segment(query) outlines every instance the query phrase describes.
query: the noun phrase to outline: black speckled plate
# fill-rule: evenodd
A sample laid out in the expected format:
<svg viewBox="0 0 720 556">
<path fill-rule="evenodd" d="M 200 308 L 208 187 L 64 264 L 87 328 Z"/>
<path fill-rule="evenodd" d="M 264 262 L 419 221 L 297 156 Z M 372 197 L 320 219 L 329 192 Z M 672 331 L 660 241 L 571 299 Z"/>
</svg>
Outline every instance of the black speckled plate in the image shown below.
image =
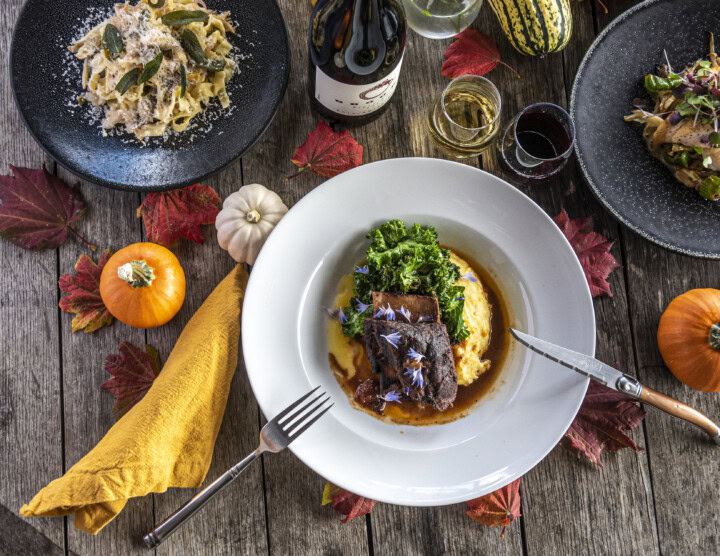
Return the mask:
<svg viewBox="0 0 720 556">
<path fill-rule="evenodd" d="M 708 54 L 708 31 L 715 32 L 716 44 L 720 44 L 720 6 L 716 0 L 649 0 L 620 15 L 598 37 L 588 51 L 578 71 L 572 92 L 571 111 L 575 121 L 577 138 L 576 152 L 585 177 L 597 197 L 618 220 L 651 241 L 671 250 L 693 256 L 720 259 L 720 204 L 707 201 L 675 180 L 667 169 L 649 154 L 642 137 L 641 124 L 623 122 L 623 116 L 631 112 L 633 98 L 647 96 L 643 86 L 643 77 L 664 60 L 664 48 L 673 67 L 679 69 Z"/>
<path fill-rule="evenodd" d="M 290 58 L 287 30 L 276 0 L 207 0 L 208 7 L 220 11 L 229 10 L 238 33 L 230 38 L 239 63 L 239 71 L 227 85 L 232 105 L 226 112 L 214 101 L 207 114 L 191 125 L 192 129 L 180 134 L 174 134 L 164 141 L 151 137 L 143 146 L 131 135 L 118 131 L 104 138 L 98 123 L 90 121 L 88 107 L 78 107 L 77 98 L 82 92 L 81 79 L 82 65 L 67 51 L 67 46 L 83 35 L 81 25 L 90 18 L 96 25 L 111 14 L 115 0 L 27 0 L 16 23 L 10 55 L 11 81 L 18 109 L 31 133 L 48 154 L 73 173 L 87 180 L 116 189 L 154 191 L 171 189 L 198 182 L 219 171 L 245 152 L 257 141 L 270 124 L 284 95 L 288 83 Z"/>
</svg>

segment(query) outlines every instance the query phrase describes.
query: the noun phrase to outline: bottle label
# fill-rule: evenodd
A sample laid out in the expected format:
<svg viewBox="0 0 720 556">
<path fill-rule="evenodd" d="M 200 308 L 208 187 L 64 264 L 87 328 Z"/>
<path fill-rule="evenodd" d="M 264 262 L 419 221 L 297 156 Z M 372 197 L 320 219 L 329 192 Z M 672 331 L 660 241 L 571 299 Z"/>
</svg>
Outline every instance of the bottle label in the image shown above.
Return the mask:
<svg viewBox="0 0 720 556">
<path fill-rule="evenodd" d="M 379 81 L 363 85 L 355 85 L 342 83 L 330 77 L 317 66 L 316 70 L 315 97 L 323 106 L 336 113 L 348 116 L 360 116 L 372 113 L 384 106 L 391 98 L 397 86 L 403 59 L 402 58 L 392 72 Z"/>
</svg>

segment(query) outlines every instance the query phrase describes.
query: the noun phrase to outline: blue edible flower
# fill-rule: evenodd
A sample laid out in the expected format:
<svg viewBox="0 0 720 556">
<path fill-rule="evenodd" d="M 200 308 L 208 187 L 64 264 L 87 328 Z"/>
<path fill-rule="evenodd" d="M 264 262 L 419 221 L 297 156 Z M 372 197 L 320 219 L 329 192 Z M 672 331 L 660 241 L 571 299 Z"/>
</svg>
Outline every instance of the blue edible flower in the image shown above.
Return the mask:
<svg viewBox="0 0 720 556">
<path fill-rule="evenodd" d="M 371 305 L 363 303 L 362 301 L 356 298 L 356 311 L 359 313 L 364 313 Z"/>
<path fill-rule="evenodd" d="M 401 307 L 398 311 L 409 323 L 411 320 L 411 312 L 403 306 L 401 306 Z"/>
<path fill-rule="evenodd" d="M 460 278 L 473 282 L 478 282 L 477 278 L 475 277 L 471 271 L 469 272 L 468 272 Z"/>
<path fill-rule="evenodd" d="M 456 298 L 454 298 L 458 301 L 464 301 L 465 299 L 466 298 L 461 296 Z"/>
<path fill-rule="evenodd" d="M 385 308 L 381 306 L 376 312 L 373 316 L 373 318 L 382 318 L 384 315 L 385 317 L 386 312 Z"/>
<path fill-rule="evenodd" d="M 380 396 L 380 399 L 384 400 L 386 402 L 399 402 L 400 400 L 400 396 L 398 392 L 394 390 L 387 392 L 384 396 Z"/>
<path fill-rule="evenodd" d="M 401 335 L 397 332 L 395 332 L 388 335 L 381 335 L 381 337 L 385 338 L 391 345 L 397 349 L 398 348 L 398 344 L 401 339 Z"/>
<path fill-rule="evenodd" d="M 358 267 L 355 271 L 356 273 L 365 274 L 365 275 L 369 274 L 369 269 L 368 265 L 363 265 L 365 266 Z"/>
<path fill-rule="evenodd" d="M 385 316 L 387 321 L 395 321 L 396 319 L 396 314 L 389 304 L 385 310 Z"/>
<path fill-rule="evenodd" d="M 331 309 L 327 308 L 326 310 L 329 316 L 334 319 L 339 320 L 343 324 L 347 323 L 347 318 L 344 313 L 343 309 L 340 308 L 336 309 Z"/>
<path fill-rule="evenodd" d="M 412 387 L 416 387 L 421 388 L 424 386 L 424 379 L 422 373 L 422 368 L 412 369 L 406 368 L 404 372 L 405 375 L 412 379 Z"/>
<path fill-rule="evenodd" d="M 422 359 L 426 358 L 425 357 L 424 355 L 417 352 L 412 348 L 411 347 L 408 351 L 408 357 L 414 361 L 418 363 L 420 363 Z"/>
</svg>

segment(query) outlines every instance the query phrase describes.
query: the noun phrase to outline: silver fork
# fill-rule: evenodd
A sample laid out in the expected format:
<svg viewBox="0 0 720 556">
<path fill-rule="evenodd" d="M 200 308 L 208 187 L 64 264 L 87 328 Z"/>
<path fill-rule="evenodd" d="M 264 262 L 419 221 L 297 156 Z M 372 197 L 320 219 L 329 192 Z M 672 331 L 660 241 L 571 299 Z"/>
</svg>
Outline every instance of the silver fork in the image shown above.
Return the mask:
<svg viewBox="0 0 720 556">
<path fill-rule="evenodd" d="M 304 401 L 318 391 L 318 386 L 289 406 L 264 426 L 260 433 L 259 447 L 252 453 L 227 471 L 212 483 L 198 493 L 184 505 L 144 537 L 143 540 L 148 548 L 154 548 L 158 546 L 216 495 L 236 478 L 256 459 L 264 452 L 276 453 L 286 448 L 312 425 L 334 405 L 324 406 L 331 399 L 323 392 L 308 402 L 300 406 Z"/>
</svg>

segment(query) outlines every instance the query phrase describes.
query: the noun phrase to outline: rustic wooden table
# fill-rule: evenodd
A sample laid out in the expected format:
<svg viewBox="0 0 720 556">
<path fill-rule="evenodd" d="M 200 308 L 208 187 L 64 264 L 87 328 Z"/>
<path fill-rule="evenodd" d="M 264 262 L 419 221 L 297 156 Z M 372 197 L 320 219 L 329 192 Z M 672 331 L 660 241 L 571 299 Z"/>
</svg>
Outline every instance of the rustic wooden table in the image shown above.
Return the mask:
<svg viewBox="0 0 720 556">
<path fill-rule="evenodd" d="M 577 460 L 559 447 L 522 479 L 522 518 L 509 527 L 505 538 L 465 516 L 465 505 L 421 509 L 378 504 L 370 516 L 342 525 L 336 512 L 319 505 L 324 481 L 287 452 L 268 457 L 250 469 L 223 495 L 156 552 L 160 554 L 467 554 L 713 554 L 720 544 L 720 499 L 717 495 L 720 454 L 697 430 L 654 410 L 633 436 L 645 451 L 605 454 L 603 470 Z M 29 252 L 0 240 L 0 337 L 0 554 L 142 554 L 141 535 L 189 497 L 187 489 L 131 500 L 119 517 L 95 537 L 76 531 L 70 521 L 56 518 L 23 520 L 16 515 L 20 506 L 89 451 L 112 425 L 112 398 L 99 387 L 107 377 L 102 360 L 123 341 L 154 344 L 166 358 L 187 320 L 233 264 L 216 246 L 213 227 L 206 228 L 204 246 L 181 240 L 175 250 L 188 276 L 188 296 L 180 315 L 164 327 L 144 332 L 117 323 L 94 334 L 70 334 L 70 315 L 58 312 L 58 276 L 69 271 L 85 247 L 72 239 L 54 251 Z M 612 251 L 624 267 L 609 278 L 614 296 L 595 299 L 599 358 L 639 377 L 647 385 L 686 401 L 715 418 L 720 417 L 719 397 L 684 388 L 663 365 L 654 339 L 660 313 L 673 297 L 693 287 L 717 287 L 720 263 L 693 259 L 665 251 L 620 226 L 597 204 L 572 161 L 562 175 L 548 184 L 522 189 L 553 216 L 564 207 L 572 217 L 595 216 L 596 229 L 617 242 Z M 306 93 L 307 67 L 306 27 L 310 1 L 281 0 L 292 43 L 292 76 L 282 107 L 266 135 L 250 153 L 209 182 L 223 198 L 244 183 L 260 182 L 277 191 L 289 206 L 324 180 L 307 171 L 289 183 L 282 178 L 294 171 L 289 158 L 317 123 Z M 506 116 L 535 101 L 547 101 L 567 105 L 576 68 L 598 31 L 634 2 L 630 0 L 608 0 L 609 15 L 593 0 L 572 3 L 575 30 L 568 48 L 543 59 L 519 56 L 505 39 L 487 5 L 473 26 L 497 38 L 503 58 L 521 73 L 520 80 L 500 66 L 488 74 L 503 94 Z M 410 32 L 399 92 L 394 105 L 380 120 L 351 132 L 365 148 L 364 163 L 393 157 L 442 156 L 432 145 L 424 127 L 425 110 L 447 81 L 439 72 L 448 41 L 429 41 Z M 0 165 L 5 173 L 8 163 L 37 168 L 43 163 L 70 183 L 77 180 L 47 157 L 24 128 L 12 99 L 7 68 L 11 34 L 22 0 L 0 2 L 0 31 L 4 55 L 0 59 Z M 119 248 L 144 237 L 141 222 L 134 217 L 142 195 L 112 191 L 82 182 L 89 211 L 79 231 L 101 247 Z M 254 448 L 262 419 L 242 367 L 236 374 L 208 479 L 215 477 Z M 493 173 L 500 172 L 493 153 L 474 163 Z"/>
</svg>

